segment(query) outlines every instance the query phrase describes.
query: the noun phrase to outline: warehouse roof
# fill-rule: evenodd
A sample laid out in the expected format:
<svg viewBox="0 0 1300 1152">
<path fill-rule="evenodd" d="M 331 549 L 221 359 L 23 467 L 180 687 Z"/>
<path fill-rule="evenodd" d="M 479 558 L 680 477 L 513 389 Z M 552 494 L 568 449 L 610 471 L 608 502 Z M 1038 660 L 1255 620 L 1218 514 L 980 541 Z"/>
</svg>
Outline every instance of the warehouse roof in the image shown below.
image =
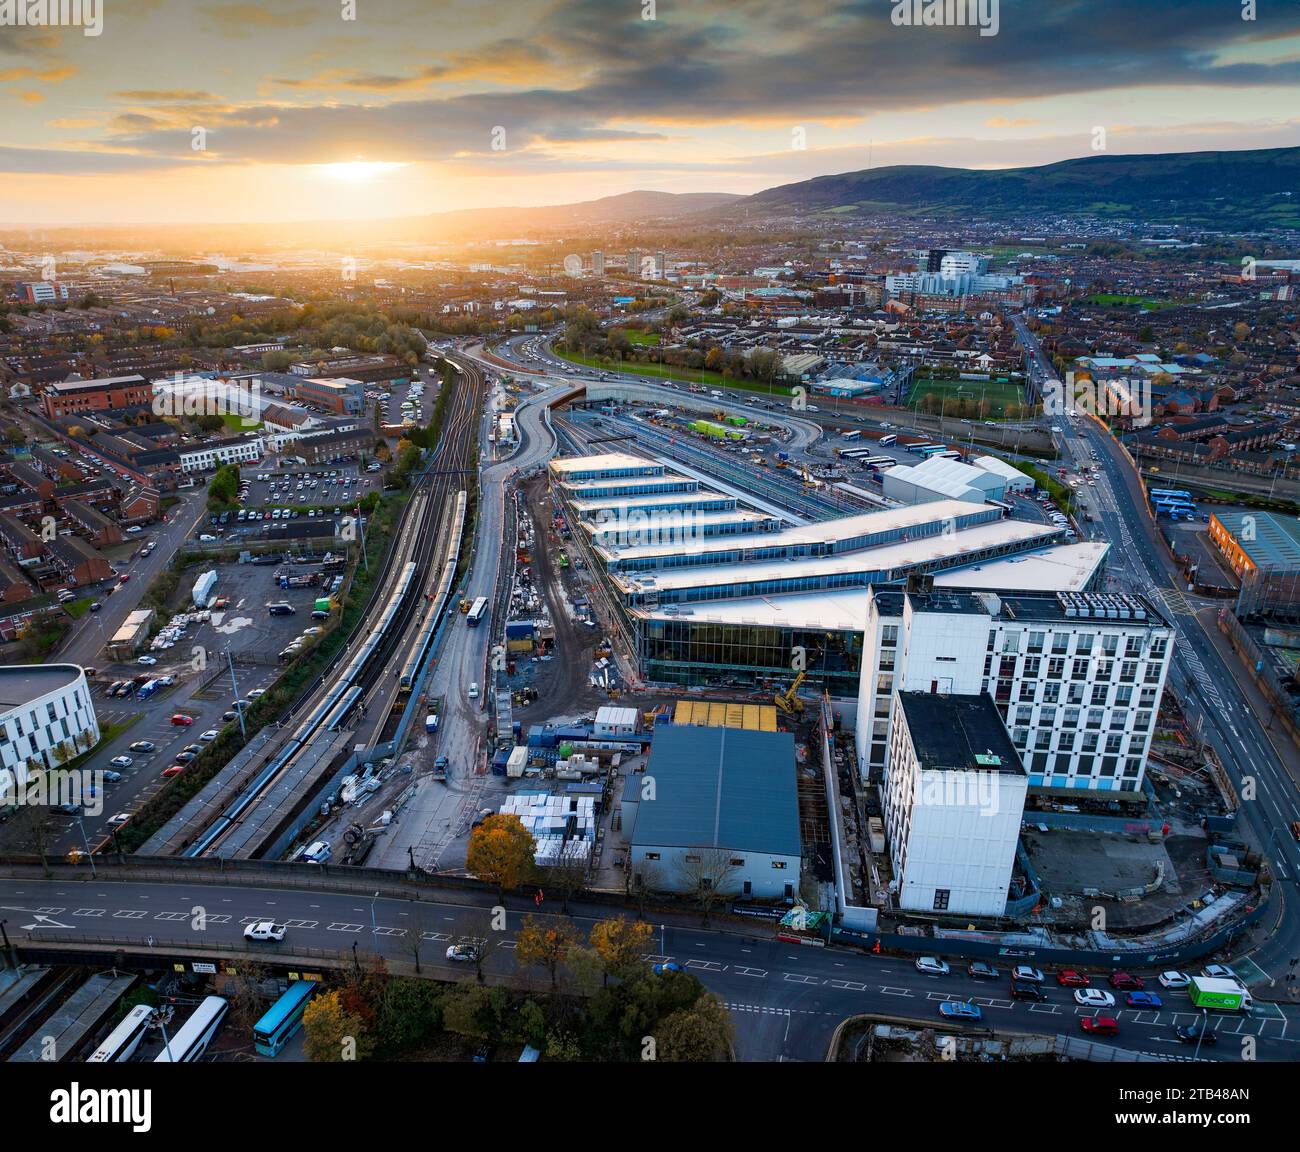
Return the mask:
<svg viewBox="0 0 1300 1152">
<path fill-rule="evenodd" d="M 713 847 L 799 857 L 800 844 L 793 736 L 789 733 L 670 725 L 656 730 L 646 774 L 655 780 L 655 799 L 639 804 L 634 836 L 635 844 L 672 847 Z"/>
<path fill-rule="evenodd" d="M 625 453 L 609 453 L 604 454 L 559 458 L 549 461 L 549 468 L 556 474 L 563 477 L 576 472 L 585 472 L 615 469 L 642 468 L 662 468 L 662 465 L 655 461 Z"/>
<path fill-rule="evenodd" d="M 951 497 L 960 498 L 973 489 L 983 492 L 995 491 L 1005 486 L 1003 479 L 990 471 L 972 466 L 953 459 L 946 459 L 936 455 L 918 464 L 891 468 L 887 474 L 888 483 L 885 488 L 890 489 L 895 481 L 908 482 Z"/>
<path fill-rule="evenodd" d="M 84 671 L 80 666 L 71 664 L 49 664 L 45 665 L 24 665 L 0 666 L 0 707 L 13 708 L 22 706 L 60 689 L 70 687 L 82 677 Z"/>
<path fill-rule="evenodd" d="M 1009 481 L 1022 482 L 1028 480 L 1032 483 L 1032 479 L 1025 473 L 1008 462 L 992 455 L 983 455 L 976 458 L 970 462 L 976 467 L 984 471 L 992 473 Z"/>
<path fill-rule="evenodd" d="M 1213 517 L 1227 530 L 1256 567 L 1290 570 L 1300 567 L 1300 518 L 1262 511 L 1232 512 L 1216 510 Z"/>
</svg>

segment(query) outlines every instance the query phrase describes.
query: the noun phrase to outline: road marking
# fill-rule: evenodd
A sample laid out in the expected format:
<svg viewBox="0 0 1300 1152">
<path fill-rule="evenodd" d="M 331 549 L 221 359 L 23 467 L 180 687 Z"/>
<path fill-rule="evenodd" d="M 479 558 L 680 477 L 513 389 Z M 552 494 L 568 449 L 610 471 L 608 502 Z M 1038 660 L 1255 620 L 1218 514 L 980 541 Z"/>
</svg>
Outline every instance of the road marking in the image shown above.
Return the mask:
<svg viewBox="0 0 1300 1152">
<path fill-rule="evenodd" d="M 767 970 L 738 966 L 734 966 L 731 970 L 736 974 L 760 978 L 765 978 L 768 974 Z"/>
<path fill-rule="evenodd" d="M 113 914 L 113 918 L 134 919 L 138 919 L 143 918 L 148 915 L 147 910 L 119 910 Z"/>
<path fill-rule="evenodd" d="M 787 982 L 793 982 L 807 984 L 820 984 L 822 981 L 818 978 L 806 975 L 790 973 L 786 973 L 783 978 Z"/>
<path fill-rule="evenodd" d="M 902 988 L 895 988 L 886 986 L 880 988 L 880 992 L 885 995 L 891 995 L 905 997 L 910 997 L 914 994 L 910 989 Z"/>
<path fill-rule="evenodd" d="M 105 915 L 107 910 L 103 908 L 87 908 L 75 910 L 71 914 L 72 916 L 85 917 L 101 917 Z"/>
<path fill-rule="evenodd" d="M 330 931 L 349 932 L 355 933 L 361 931 L 362 924 L 354 924 L 338 922 L 327 925 L 326 930 Z"/>
<path fill-rule="evenodd" d="M 831 987 L 845 990 L 864 991 L 867 987 L 866 983 L 837 979 L 833 979 L 828 982 Z"/>
<path fill-rule="evenodd" d="M 725 970 L 725 966 L 717 962 L 694 959 L 689 959 L 684 962 L 686 967 L 701 968 L 710 971 L 720 972 Z"/>
</svg>

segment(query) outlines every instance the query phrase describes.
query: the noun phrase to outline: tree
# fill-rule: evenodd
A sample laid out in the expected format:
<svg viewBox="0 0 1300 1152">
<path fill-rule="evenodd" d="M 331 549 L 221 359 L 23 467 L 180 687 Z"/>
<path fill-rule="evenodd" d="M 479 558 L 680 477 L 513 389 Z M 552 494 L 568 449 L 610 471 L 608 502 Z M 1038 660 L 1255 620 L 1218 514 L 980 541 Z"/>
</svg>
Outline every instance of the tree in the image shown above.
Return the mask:
<svg viewBox="0 0 1300 1152">
<path fill-rule="evenodd" d="M 713 906 L 726 897 L 730 881 L 736 870 L 728 850 L 714 847 L 687 848 L 681 872 L 688 890 L 700 906 L 704 921 L 707 927 Z"/>
<path fill-rule="evenodd" d="M 569 922 L 562 920 L 539 920 L 530 914 L 525 920 L 516 938 L 515 954 L 520 967 L 541 966 L 549 972 L 552 992 L 556 991 L 558 983 L 558 969 L 576 943 L 576 932 Z"/>
<path fill-rule="evenodd" d="M 545 873 L 548 886 L 559 891 L 562 902 L 562 911 L 568 915 L 570 898 L 585 887 L 590 874 L 590 856 L 586 842 L 575 840 L 566 841 L 558 858 L 546 867 Z"/>
<path fill-rule="evenodd" d="M 281 350 L 271 350 L 262 355 L 262 366 L 265 371 L 285 372 L 293 362 L 293 355 Z"/>
<path fill-rule="evenodd" d="M 238 491 L 240 472 L 237 464 L 228 464 L 220 467 L 209 482 L 208 493 L 208 507 L 213 507 L 232 504 Z"/>
<path fill-rule="evenodd" d="M 590 943 L 602 962 L 606 985 L 609 976 L 622 977 L 640 966 L 644 955 L 653 950 L 653 927 L 645 922 L 619 917 L 600 921 L 593 925 L 589 937 Z"/>
<path fill-rule="evenodd" d="M 729 1051 L 733 1035 L 733 1029 L 729 1015 L 720 1000 L 710 993 L 703 992 L 691 1007 L 670 1013 L 658 1024 L 653 1033 L 657 1044 L 656 1059 L 669 1062 L 709 1062 L 724 1059 Z"/>
<path fill-rule="evenodd" d="M 304 1048 L 308 1059 L 313 1062 L 340 1062 L 367 1058 L 373 1051 L 373 1040 L 364 1021 L 360 1016 L 344 1009 L 340 992 L 336 990 L 318 995 L 308 1002 L 303 1014 Z"/>
<path fill-rule="evenodd" d="M 488 817 L 471 834 L 468 847 L 466 869 L 478 879 L 496 886 L 499 899 L 503 900 L 506 890 L 516 888 L 532 871 L 536 845 L 532 834 L 525 829 L 519 817 L 514 815 L 495 814 Z"/>
</svg>

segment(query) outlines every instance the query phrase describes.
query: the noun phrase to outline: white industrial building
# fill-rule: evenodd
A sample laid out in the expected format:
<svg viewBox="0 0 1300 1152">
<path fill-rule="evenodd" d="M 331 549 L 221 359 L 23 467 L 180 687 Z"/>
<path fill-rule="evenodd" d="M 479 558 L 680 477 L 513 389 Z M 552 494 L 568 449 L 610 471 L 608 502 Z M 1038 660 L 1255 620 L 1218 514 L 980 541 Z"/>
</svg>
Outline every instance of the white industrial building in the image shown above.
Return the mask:
<svg viewBox="0 0 1300 1152">
<path fill-rule="evenodd" d="M 954 696 L 922 691 L 896 693 L 896 713 L 882 793 L 882 809 L 893 874 L 891 887 L 902 910 L 974 916 L 1001 916 L 1005 911 L 1028 784 L 1020 758 L 989 695 Z"/>
<path fill-rule="evenodd" d="M 794 740 L 791 733 L 674 725 L 657 726 L 645 777 L 631 777 L 622 802 L 623 832 L 631 844 L 632 883 L 649 889 L 689 894 L 706 887 L 745 897 L 786 900 L 800 895 L 801 854 Z"/>
<path fill-rule="evenodd" d="M 935 589 L 924 593 L 874 588 L 869 591 L 856 730 L 857 754 L 863 779 L 881 776 L 890 744 L 895 692 L 921 691 L 952 695 L 990 694 L 1024 763 L 1031 787 L 1041 792 L 1066 794 L 1084 790 L 1138 795 L 1175 639 L 1174 630 L 1144 598 L 1129 595 L 1063 592 L 1053 595 Z"/>
<path fill-rule="evenodd" d="M 984 455 L 969 461 L 975 467 L 1003 478 L 1005 482 L 1005 491 L 1009 493 L 1029 493 L 1035 488 L 1035 480 L 1008 462 L 994 456 Z"/>
<path fill-rule="evenodd" d="M 956 500 L 968 502 L 1004 501 L 1008 481 L 1000 474 L 956 460 L 933 456 L 921 463 L 890 468 L 882 477 L 884 497 L 908 505 L 945 500 Z"/>
<path fill-rule="evenodd" d="M 84 669 L 72 664 L 0 666 L 0 808 L 11 802 L 16 790 L 24 787 L 32 770 L 44 771 L 55 767 L 99 742 L 100 733 Z M 61 745 L 66 755 L 55 753 Z"/>
</svg>

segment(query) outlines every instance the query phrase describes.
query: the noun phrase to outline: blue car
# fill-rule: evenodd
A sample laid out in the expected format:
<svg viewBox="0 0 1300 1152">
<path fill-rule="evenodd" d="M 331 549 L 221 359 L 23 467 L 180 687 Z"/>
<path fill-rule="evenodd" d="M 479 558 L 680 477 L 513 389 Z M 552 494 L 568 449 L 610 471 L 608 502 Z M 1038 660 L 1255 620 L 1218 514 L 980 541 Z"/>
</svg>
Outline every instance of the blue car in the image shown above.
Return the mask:
<svg viewBox="0 0 1300 1152">
<path fill-rule="evenodd" d="M 683 972 L 684 968 L 676 962 L 670 961 L 663 963 L 656 963 L 652 969 L 653 973 L 657 975 L 667 972 Z"/>
<path fill-rule="evenodd" d="M 947 1001 L 939 1004 L 939 1013 L 944 1017 L 958 1020 L 976 1022 L 981 1019 L 981 1009 L 972 1003 L 951 1001 Z"/>
<path fill-rule="evenodd" d="M 1140 991 L 1127 993 L 1126 1004 L 1130 1007 L 1161 1008 L 1162 1002 L 1159 996 L 1151 992 Z"/>
</svg>

